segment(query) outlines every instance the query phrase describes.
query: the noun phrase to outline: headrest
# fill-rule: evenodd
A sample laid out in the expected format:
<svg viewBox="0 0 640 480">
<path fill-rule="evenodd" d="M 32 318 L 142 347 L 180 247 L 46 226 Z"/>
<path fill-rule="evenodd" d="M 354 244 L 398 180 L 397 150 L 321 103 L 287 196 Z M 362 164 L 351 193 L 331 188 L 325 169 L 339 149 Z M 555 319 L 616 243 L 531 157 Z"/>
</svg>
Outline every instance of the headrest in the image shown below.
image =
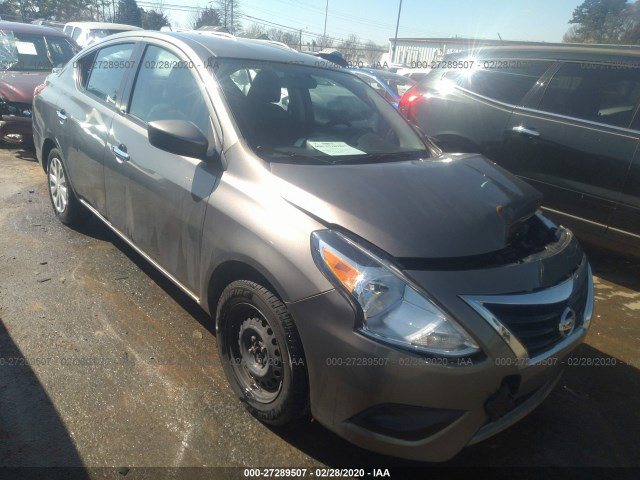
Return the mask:
<svg viewBox="0 0 640 480">
<path fill-rule="evenodd" d="M 252 84 L 247 96 L 250 99 L 254 101 L 274 103 L 279 101 L 281 97 L 281 89 L 280 80 L 277 74 L 271 70 L 261 70 L 255 77 L 252 82 Z"/>
</svg>

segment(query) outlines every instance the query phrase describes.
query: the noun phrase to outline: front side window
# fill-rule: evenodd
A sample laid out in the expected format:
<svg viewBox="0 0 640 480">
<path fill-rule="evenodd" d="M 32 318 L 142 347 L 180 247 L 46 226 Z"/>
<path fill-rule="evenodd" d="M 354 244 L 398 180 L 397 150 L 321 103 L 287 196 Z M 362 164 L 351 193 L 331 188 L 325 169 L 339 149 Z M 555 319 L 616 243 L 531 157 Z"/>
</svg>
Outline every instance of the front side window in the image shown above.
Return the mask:
<svg viewBox="0 0 640 480">
<path fill-rule="evenodd" d="M 207 107 L 189 62 L 181 59 L 173 53 L 165 49 L 154 46 L 149 46 L 146 51 L 137 76 L 129 109 L 131 115 L 146 123 L 158 120 L 187 120 L 192 122 L 206 135 L 209 130 L 210 119 Z"/>
<path fill-rule="evenodd" d="M 502 102 L 514 105 L 519 104 L 552 63 L 548 61 L 516 60 L 488 60 L 476 59 L 459 62 L 466 66 L 465 62 L 472 66 L 468 68 L 451 70 L 445 76 L 453 81 L 459 86 L 477 94 Z"/>
<path fill-rule="evenodd" d="M 375 91 L 349 72 L 285 63 L 224 59 L 217 59 L 212 68 L 242 135 L 258 155 L 270 162 L 329 164 L 350 162 L 361 163 L 425 158 L 430 155 L 424 142 L 397 112 Z"/>
<path fill-rule="evenodd" d="M 88 74 L 88 80 L 86 84 L 86 91 L 94 95 L 101 100 L 114 106 L 119 99 L 120 86 L 126 72 L 134 65 L 130 60 L 134 46 L 133 44 L 120 44 L 104 48 L 98 51 L 90 65 L 90 71 Z"/>
<path fill-rule="evenodd" d="M 539 108 L 544 111 L 621 127 L 628 127 L 630 123 L 637 105 L 640 101 L 640 69 L 633 67 L 624 68 L 606 65 L 581 63 L 567 63 L 561 67 L 552 79 L 547 88 L 541 101 Z"/>
</svg>

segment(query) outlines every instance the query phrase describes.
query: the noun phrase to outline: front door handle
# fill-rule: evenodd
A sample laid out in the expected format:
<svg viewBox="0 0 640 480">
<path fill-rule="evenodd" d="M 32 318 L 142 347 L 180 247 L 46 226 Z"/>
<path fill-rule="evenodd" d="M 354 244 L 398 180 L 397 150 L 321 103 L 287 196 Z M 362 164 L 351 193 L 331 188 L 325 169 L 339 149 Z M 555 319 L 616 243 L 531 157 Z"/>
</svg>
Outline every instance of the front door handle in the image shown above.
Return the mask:
<svg viewBox="0 0 640 480">
<path fill-rule="evenodd" d="M 125 145 L 121 144 L 117 146 L 113 145 L 112 150 L 116 157 L 123 161 L 127 161 L 130 159 L 130 155 L 127 153 L 127 149 Z"/>
<path fill-rule="evenodd" d="M 532 138 L 536 138 L 540 137 L 540 133 L 537 130 L 520 125 L 512 128 L 512 131 L 516 133 L 524 135 Z"/>
<path fill-rule="evenodd" d="M 64 109 L 60 109 L 62 110 L 57 110 L 56 113 L 57 116 L 60 124 L 64 124 L 66 122 L 67 118 L 67 117 L 66 113 Z"/>
</svg>

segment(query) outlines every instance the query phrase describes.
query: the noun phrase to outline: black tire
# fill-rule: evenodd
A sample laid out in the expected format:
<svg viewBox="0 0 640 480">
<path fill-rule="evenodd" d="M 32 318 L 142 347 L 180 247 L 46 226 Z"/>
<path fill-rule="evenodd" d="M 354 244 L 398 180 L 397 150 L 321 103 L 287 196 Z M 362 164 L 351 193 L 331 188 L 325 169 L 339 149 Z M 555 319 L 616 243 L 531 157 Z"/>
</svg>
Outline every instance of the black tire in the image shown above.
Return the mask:
<svg viewBox="0 0 640 480">
<path fill-rule="evenodd" d="M 305 415 L 308 409 L 308 379 L 303 349 L 296 327 L 284 303 L 269 290 L 252 281 L 240 280 L 232 283 L 225 288 L 218 303 L 216 318 L 216 334 L 219 352 L 225 373 L 233 390 L 245 404 L 250 413 L 266 424 L 277 426 L 290 423 Z"/>
<path fill-rule="evenodd" d="M 88 211 L 78 200 L 70 184 L 65 166 L 58 150 L 54 148 L 50 152 L 47 159 L 47 181 L 49 196 L 55 214 L 62 223 L 68 225 L 76 225 L 87 218 Z"/>
</svg>

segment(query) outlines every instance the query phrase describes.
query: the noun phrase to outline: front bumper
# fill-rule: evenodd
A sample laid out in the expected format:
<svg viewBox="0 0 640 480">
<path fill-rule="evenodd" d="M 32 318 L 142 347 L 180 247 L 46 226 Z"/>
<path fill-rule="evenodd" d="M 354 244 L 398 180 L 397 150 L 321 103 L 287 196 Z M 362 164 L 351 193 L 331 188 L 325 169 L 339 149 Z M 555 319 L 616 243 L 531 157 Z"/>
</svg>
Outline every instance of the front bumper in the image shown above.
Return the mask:
<svg viewBox="0 0 640 480">
<path fill-rule="evenodd" d="M 473 292 L 503 294 L 498 281 L 489 287 L 481 272 L 436 272 L 442 279 L 441 286 L 445 289 L 449 280 L 460 288 L 457 276 L 476 278 L 476 287 L 466 284 L 471 290 L 442 292 L 437 296 L 481 346 L 483 354 L 463 360 L 429 359 L 377 342 L 354 331 L 355 308 L 336 290 L 288 305 L 298 326 L 304 347 L 310 381 L 311 411 L 316 420 L 331 430 L 361 447 L 384 454 L 422 461 L 443 461 L 451 458 L 467 445 L 480 441 L 506 428 L 526 415 L 544 400 L 559 380 L 565 359 L 584 339 L 586 328 L 578 328 L 565 340 L 549 350 L 549 355 L 537 355 L 534 362 L 516 354 L 494 328 L 459 296 Z M 565 258 L 558 264 L 558 258 L 545 264 L 550 270 L 555 260 L 557 266 L 573 263 L 573 271 L 584 256 L 575 241 L 570 238 L 561 252 L 554 253 Z M 507 279 L 518 277 L 519 266 L 510 265 L 490 272 L 494 278 L 503 277 L 505 286 L 514 284 Z M 529 290 L 541 286 L 530 283 Z M 520 273 L 526 278 L 526 265 Z"/>
</svg>

